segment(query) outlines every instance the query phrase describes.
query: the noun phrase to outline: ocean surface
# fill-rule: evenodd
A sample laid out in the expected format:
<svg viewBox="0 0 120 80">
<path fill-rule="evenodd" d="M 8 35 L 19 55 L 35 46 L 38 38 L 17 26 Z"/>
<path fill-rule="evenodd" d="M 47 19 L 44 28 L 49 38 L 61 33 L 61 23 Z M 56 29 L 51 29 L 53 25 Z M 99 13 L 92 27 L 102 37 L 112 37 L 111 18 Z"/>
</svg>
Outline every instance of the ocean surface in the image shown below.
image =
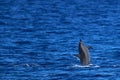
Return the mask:
<svg viewBox="0 0 120 80">
<path fill-rule="evenodd" d="M 120 0 L 0 0 L 0 80 L 120 80 Z M 90 56 L 91 62 L 90 60 L 90 65 L 86 66 L 81 66 L 79 59 L 72 55 L 78 53 L 78 43 L 81 38 L 85 44 L 93 47 L 93 49 L 89 50 Z"/>
</svg>

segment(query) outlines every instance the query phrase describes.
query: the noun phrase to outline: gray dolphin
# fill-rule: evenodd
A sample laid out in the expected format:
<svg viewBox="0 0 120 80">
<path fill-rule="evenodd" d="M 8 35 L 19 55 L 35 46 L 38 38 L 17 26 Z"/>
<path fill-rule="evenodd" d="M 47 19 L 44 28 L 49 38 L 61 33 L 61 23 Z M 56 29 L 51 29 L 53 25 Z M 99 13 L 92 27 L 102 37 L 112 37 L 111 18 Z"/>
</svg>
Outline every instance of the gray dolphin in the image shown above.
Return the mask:
<svg viewBox="0 0 120 80">
<path fill-rule="evenodd" d="M 80 40 L 78 48 L 79 52 L 79 54 L 75 54 L 75 56 L 77 56 L 80 60 L 82 65 L 89 65 L 90 61 L 90 58 L 88 48 L 92 48 L 90 47 L 85 46 L 83 42 L 81 41 L 83 40 Z"/>
</svg>

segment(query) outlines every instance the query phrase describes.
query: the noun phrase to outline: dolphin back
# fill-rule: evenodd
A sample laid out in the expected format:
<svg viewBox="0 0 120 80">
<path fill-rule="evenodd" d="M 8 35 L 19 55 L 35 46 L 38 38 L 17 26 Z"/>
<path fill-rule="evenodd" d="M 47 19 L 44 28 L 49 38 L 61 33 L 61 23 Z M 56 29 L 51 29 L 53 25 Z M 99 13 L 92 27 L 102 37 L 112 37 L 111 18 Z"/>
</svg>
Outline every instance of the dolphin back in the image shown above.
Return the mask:
<svg viewBox="0 0 120 80">
<path fill-rule="evenodd" d="M 88 65 L 90 62 L 89 52 L 87 46 L 85 46 L 82 42 L 81 47 L 81 51 L 82 57 L 81 55 L 82 59 L 81 61 L 83 61 L 82 64 L 84 65 Z"/>
</svg>

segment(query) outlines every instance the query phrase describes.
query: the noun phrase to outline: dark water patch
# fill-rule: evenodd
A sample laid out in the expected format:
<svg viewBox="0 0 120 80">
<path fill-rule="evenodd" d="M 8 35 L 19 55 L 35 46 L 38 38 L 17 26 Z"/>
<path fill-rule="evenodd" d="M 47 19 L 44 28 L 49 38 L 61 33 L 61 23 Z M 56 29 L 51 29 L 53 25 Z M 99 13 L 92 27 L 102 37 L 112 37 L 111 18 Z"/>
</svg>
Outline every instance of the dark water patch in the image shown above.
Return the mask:
<svg viewBox="0 0 120 80">
<path fill-rule="evenodd" d="M 113 75 L 114 74 L 104 73 L 100 73 L 102 74 L 97 74 L 92 77 L 105 77 L 103 78 L 108 77 L 109 77 Z"/>
<path fill-rule="evenodd" d="M 6 25 L 6 23 L 2 21 L 0 21 L 0 25 Z"/>
<path fill-rule="evenodd" d="M 34 57 L 37 58 L 36 56 L 39 56 L 40 52 L 35 51 L 31 51 L 27 50 L 25 52 L 24 50 L 22 54 L 28 56 Z"/>
<path fill-rule="evenodd" d="M 69 74 L 68 73 L 64 73 L 60 72 L 62 73 L 58 72 L 60 73 L 54 74 L 54 73 L 49 75 L 49 77 L 52 77 L 50 78 L 54 80 L 57 79 L 64 79 L 64 77 L 68 76 L 69 78 Z"/>
<path fill-rule="evenodd" d="M 15 41 L 14 43 L 19 45 L 23 45 L 28 44 L 28 45 L 32 43 L 31 41 Z"/>
<path fill-rule="evenodd" d="M 23 32 L 35 32 L 35 29 L 31 28 L 22 29 L 24 28 L 20 29 L 22 33 Z"/>
<path fill-rule="evenodd" d="M 51 34 L 62 34 L 60 35 L 65 34 L 70 32 L 68 31 L 69 32 L 64 31 L 51 31 L 46 33 Z"/>
<path fill-rule="evenodd" d="M 14 46 L 10 45 L 12 46 L 6 45 L 2 45 L 4 46 L 0 46 L 4 49 L 20 49 L 16 46 Z"/>
</svg>

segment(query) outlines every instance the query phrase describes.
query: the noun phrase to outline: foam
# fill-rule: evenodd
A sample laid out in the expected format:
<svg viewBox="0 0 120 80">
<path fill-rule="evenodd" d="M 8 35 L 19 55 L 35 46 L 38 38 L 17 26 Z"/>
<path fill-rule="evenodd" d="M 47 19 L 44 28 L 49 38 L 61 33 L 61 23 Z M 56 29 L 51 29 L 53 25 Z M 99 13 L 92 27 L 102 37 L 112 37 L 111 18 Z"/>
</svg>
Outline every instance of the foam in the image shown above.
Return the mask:
<svg viewBox="0 0 120 80">
<path fill-rule="evenodd" d="M 80 68 L 96 68 L 100 67 L 100 66 L 92 64 L 87 65 L 83 66 L 85 65 L 80 65 L 76 64 L 71 67 Z"/>
</svg>

